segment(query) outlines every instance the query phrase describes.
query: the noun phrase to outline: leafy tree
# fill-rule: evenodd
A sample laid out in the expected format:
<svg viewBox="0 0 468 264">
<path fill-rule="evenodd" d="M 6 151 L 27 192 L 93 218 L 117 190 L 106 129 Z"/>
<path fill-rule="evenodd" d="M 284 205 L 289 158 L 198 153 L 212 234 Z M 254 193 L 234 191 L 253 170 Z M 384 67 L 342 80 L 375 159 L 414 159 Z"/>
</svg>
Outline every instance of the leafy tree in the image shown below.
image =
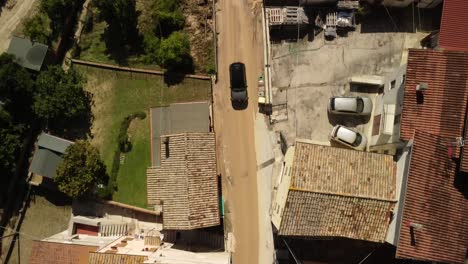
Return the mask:
<svg viewBox="0 0 468 264">
<path fill-rule="evenodd" d="M 180 4 L 180 0 L 156 0 L 153 5 L 152 16 L 154 23 L 154 32 L 161 37 L 165 37 L 169 36 L 173 32 L 182 29 L 185 23 L 185 19 L 179 7 Z"/>
<path fill-rule="evenodd" d="M 168 38 L 161 41 L 158 58 L 159 64 L 165 68 L 170 70 L 179 69 L 181 68 L 186 69 L 192 66 L 192 59 L 190 53 L 190 43 L 188 38 L 186 34 L 179 32 L 173 32 Z"/>
<path fill-rule="evenodd" d="M 158 62 L 158 58 L 160 45 L 160 39 L 152 35 L 149 34 L 144 36 L 144 42 L 143 40 L 144 45 L 144 49 L 145 53 L 144 60 L 147 63 L 156 63 Z"/>
<path fill-rule="evenodd" d="M 0 105 L 0 171 L 3 171 L 2 176 L 9 176 L 14 170 L 16 166 L 16 158 L 18 153 L 22 146 L 21 137 L 23 131 L 23 127 L 21 125 L 15 126 L 12 121 L 11 115 Z M 3 183 L 5 181 L 0 181 Z"/>
<path fill-rule="evenodd" d="M 40 12 L 28 19 L 27 19 L 24 25 L 25 29 L 24 30 L 24 34 L 30 38 L 31 40 L 46 44 L 48 43 L 49 38 L 51 34 L 50 23 L 51 22 L 49 18 L 46 14 Z"/>
<path fill-rule="evenodd" d="M 6 111 L 13 115 L 13 118 L 19 120 L 29 119 L 31 111 L 30 106 L 32 103 L 33 86 L 34 84 L 28 71 L 14 62 L 14 56 L 4 53 L 0 57 L 0 99 Z"/>
<path fill-rule="evenodd" d="M 38 117 L 47 120 L 55 120 L 57 121 L 66 119 L 82 117 L 88 113 L 90 106 L 90 94 L 83 89 L 83 78 L 76 70 L 70 69 L 67 73 L 60 66 L 53 66 L 40 73 L 36 81 L 36 92 L 34 98 L 33 110 Z"/>
<path fill-rule="evenodd" d="M 109 51 L 115 55 L 118 60 L 120 58 L 139 42 L 139 34 L 137 28 L 138 13 L 136 11 L 135 0 L 96 0 L 95 4 L 100 11 L 100 17 L 107 22 L 108 26 L 105 31 L 106 44 Z"/>
<path fill-rule="evenodd" d="M 54 180 L 58 186 L 59 190 L 73 198 L 78 198 L 83 196 L 88 193 L 99 184 L 107 183 L 108 179 L 106 172 L 106 168 L 100 157 L 99 152 L 96 148 L 91 145 L 88 141 L 79 140 L 67 148 L 63 161 L 58 166 Z"/>
<path fill-rule="evenodd" d="M 53 32 L 54 38 L 58 36 L 59 33 L 63 30 L 63 26 L 65 23 L 67 18 L 70 14 L 70 10 L 72 10 L 75 5 L 81 3 L 81 0 L 41 0 L 40 9 L 43 12 L 50 18 L 50 25 Z"/>
</svg>

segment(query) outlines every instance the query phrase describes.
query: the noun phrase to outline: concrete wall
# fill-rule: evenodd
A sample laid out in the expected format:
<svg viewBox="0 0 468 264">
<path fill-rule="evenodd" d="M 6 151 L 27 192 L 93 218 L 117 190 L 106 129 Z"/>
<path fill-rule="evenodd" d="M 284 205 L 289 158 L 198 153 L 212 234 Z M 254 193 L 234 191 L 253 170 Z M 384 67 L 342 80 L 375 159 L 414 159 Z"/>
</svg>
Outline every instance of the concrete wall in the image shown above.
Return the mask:
<svg viewBox="0 0 468 264">
<path fill-rule="evenodd" d="M 371 149 L 380 151 L 378 152 L 388 151 L 392 154 L 394 154 L 399 145 L 393 143 L 399 143 L 400 131 L 400 123 L 403 101 L 403 97 L 406 74 L 406 65 L 401 65 L 396 71 L 389 73 L 385 77 L 385 83 L 383 93 L 379 94 L 375 100 L 374 113 L 373 118 L 380 115 L 380 127 L 378 135 L 373 135 L 370 142 Z M 384 124 L 389 117 L 393 120 L 393 134 L 386 134 L 383 132 L 384 128 Z M 388 110 L 394 107 L 394 112 L 390 113 Z"/>
<path fill-rule="evenodd" d="M 271 217 L 273 225 L 279 230 L 285 205 L 289 190 L 291 178 L 291 173 L 294 157 L 295 147 L 293 146 L 287 150 L 283 163 L 283 164 L 277 184 L 275 186 L 275 192 L 274 197 L 272 202 L 271 213 Z"/>
</svg>

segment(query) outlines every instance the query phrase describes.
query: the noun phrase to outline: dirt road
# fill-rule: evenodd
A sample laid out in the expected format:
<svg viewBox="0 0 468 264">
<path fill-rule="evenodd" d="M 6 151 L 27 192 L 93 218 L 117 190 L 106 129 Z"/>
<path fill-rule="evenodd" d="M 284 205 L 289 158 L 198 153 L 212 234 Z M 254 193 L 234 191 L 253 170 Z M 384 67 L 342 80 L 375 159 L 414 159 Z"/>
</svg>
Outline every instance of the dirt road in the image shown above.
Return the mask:
<svg viewBox="0 0 468 264">
<path fill-rule="evenodd" d="M 3 8 L 0 15 L 0 53 L 1 53 L 7 50 L 12 36 L 12 34 L 23 18 L 27 15 L 29 11 L 37 0 L 16 0 L 16 3 L 12 9 L 5 8 L 8 4 L 6 4 Z"/>
<path fill-rule="evenodd" d="M 257 79 L 263 66 L 262 36 L 259 6 L 255 5 L 251 0 L 219 0 L 217 4 L 217 23 L 219 53 L 218 54 L 219 66 L 218 81 L 214 89 L 214 119 L 217 138 L 219 165 L 220 172 L 223 176 L 223 189 L 226 206 L 226 224 L 234 235 L 234 243 L 233 264 L 259 264 L 259 245 L 264 242 L 259 241 L 258 201 L 257 196 L 257 176 L 254 130 L 254 117 L 257 110 Z M 229 78 L 229 64 L 239 61 L 246 65 L 247 74 L 249 101 L 248 108 L 241 110 L 234 110 L 230 101 Z"/>
</svg>

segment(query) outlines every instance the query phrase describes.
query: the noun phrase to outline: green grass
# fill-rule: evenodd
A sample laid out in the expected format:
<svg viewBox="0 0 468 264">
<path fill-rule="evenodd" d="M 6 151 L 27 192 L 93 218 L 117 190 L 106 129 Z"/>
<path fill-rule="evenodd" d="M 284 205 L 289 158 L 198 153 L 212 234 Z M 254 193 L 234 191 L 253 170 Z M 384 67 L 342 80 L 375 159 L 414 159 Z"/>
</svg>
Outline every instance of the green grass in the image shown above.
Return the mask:
<svg viewBox="0 0 468 264">
<path fill-rule="evenodd" d="M 146 111 L 147 117 L 143 120 L 134 120 L 130 126 L 129 131 L 132 150 L 125 154 L 125 162 L 120 167 L 117 180 L 118 190 L 114 195 L 114 200 L 125 203 L 146 208 L 146 168 L 151 164 L 150 153 L 150 127 L 149 108 L 154 107 L 168 105 L 172 103 L 194 101 L 208 100 L 210 95 L 210 82 L 201 80 L 185 79 L 179 84 L 170 87 L 165 84 L 162 76 L 119 72 L 75 65 L 77 69 L 88 77 L 87 90 L 93 94 L 93 113 L 94 117 L 92 131 L 93 136 L 92 143 L 98 147 L 109 172 L 112 166 L 113 156 L 118 146 L 117 138 L 121 122 L 125 117 L 138 111 Z"/>
</svg>

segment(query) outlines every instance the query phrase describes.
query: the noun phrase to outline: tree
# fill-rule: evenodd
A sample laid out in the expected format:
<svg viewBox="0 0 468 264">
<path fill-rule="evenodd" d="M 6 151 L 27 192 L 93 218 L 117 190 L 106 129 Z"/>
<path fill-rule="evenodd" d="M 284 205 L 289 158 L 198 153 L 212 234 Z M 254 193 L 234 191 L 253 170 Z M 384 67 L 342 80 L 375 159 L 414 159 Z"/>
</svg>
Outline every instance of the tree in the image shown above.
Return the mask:
<svg viewBox="0 0 468 264">
<path fill-rule="evenodd" d="M 23 132 L 23 126 L 13 124 L 11 115 L 0 105 L 0 171 L 2 171 L 2 176 L 11 176 L 11 173 L 13 173 L 16 167 L 17 155 L 22 146 L 21 136 Z M 2 185 L 6 182 L 2 180 Z"/>
<path fill-rule="evenodd" d="M 119 60 L 123 60 L 122 56 L 127 55 L 129 50 L 138 44 L 140 38 L 137 28 L 138 12 L 137 14 L 135 0 L 96 0 L 95 3 L 100 12 L 100 18 L 106 21 L 108 25 L 104 33 L 107 49 Z"/>
<path fill-rule="evenodd" d="M 160 37 L 167 37 L 173 32 L 182 29 L 185 23 L 185 19 L 179 7 L 180 3 L 180 0 L 155 0 L 152 7 L 152 17 L 154 24 L 154 33 Z"/>
<path fill-rule="evenodd" d="M 98 150 L 87 141 L 79 140 L 67 148 L 64 158 L 57 168 L 54 180 L 57 185 L 59 190 L 64 193 L 73 198 L 78 198 L 87 194 L 95 187 L 99 184 L 107 184 L 108 178 L 105 165 L 101 159 Z"/>
<path fill-rule="evenodd" d="M 143 40 L 144 46 L 144 52 L 145 50 L 144 61 L 147 63 L 156 63 L 158 62 L 158 58 L 160 45 L 160 39 L 150 34 L 148 34 L 144 36 L 144 42 Z"/>
<path fill-rule="evenodd" d="M 43 12 L 49 17 L 50 21 L 50 27 L 52 28 L 53 38 L 57 37 L 59 33 L 63 30 L 63 25 L 65 25 L 66 20 L 69 15 L 71 10 L 73 9 L 76 4 L 81 3 L 81 0 L 41 0 L 40 9 Z"/>
<path fill-rule="evenodd" d="M 40 73 L 36 81 L 36 92 L 34 96 L 34 101 L 33 110 L 37 116 L 45 120 L 59 121 L 67 119 L 79 118 L 88 114 L 90 107 L 90 94 L 83 89 L 83 78 L 76 70 L 70 69 L 67 73 L 60 66 L 53 66 Z"/>
<path fill-rule="evenodd" d="M 30 38 L 31 40 L 46 44 L 48 43 L 51 32 L 50 25 L 51 21 L 47 15 L 41 12 L 40 12 L 25 21 L 24 26 L 24 34 Z"/>
<path fill-rule="evenodd" d="M 13 118 L 21 121 L 29 118 L 31 113 L 30 105 L 32 104 L 33 88 L 34 83 L 31 78 L 29 72 L 13 61 L 15 56 L 4 53 L 0 57 L 0 99 L 6 111 L 13 115 Z"/>
<path fill-rule="evenodd" d="M 172 70 L 176 69 L 176 68 L 185 70 L 192 67 L 192 59 L 190 53 L 190 43 L 188 37 L 184 33 L 178 32 L 173 32 L 168 38 L 161 41 L 158 58 L 158 61 L 160 65 L 167 69 Z"/>
</svg>

